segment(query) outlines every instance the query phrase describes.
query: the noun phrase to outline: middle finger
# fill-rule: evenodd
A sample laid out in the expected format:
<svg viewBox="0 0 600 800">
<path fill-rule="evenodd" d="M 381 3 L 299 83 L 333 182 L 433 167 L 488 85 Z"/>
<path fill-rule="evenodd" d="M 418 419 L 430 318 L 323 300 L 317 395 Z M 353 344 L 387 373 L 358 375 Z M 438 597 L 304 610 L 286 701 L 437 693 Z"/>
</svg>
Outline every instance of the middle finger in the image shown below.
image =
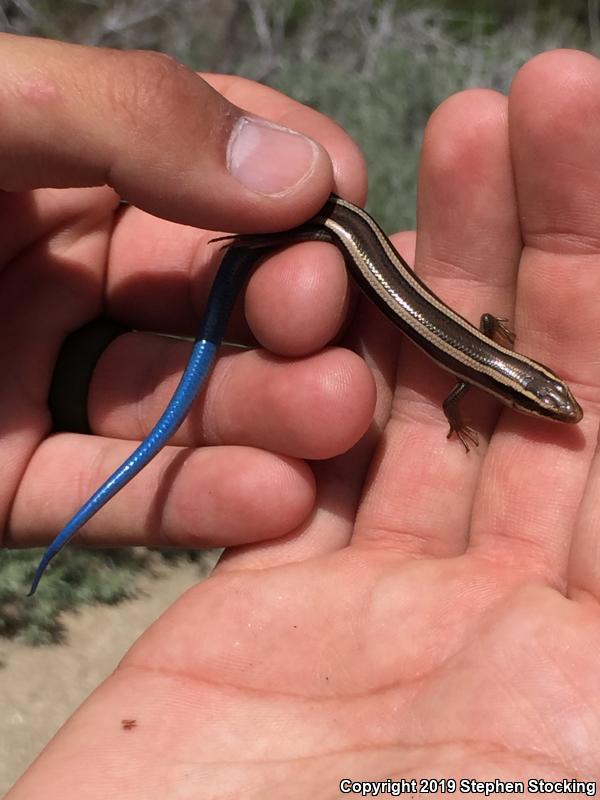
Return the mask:
<svg viewBox="0 0 600 800">
<path fill-rule="evenodd" d="M 416 271 L 441 299 L 477 326 L 481 313 L 489 311 L 500 317 L 511 317 L 516 267 L 520 250 L 519 229 L 509 152 L 505 96 L 490 91 L 470 90 L 451 97 L 435 111 L 426 130 L 420 167 Z M 498 412 L 498 403 L 475 389 L 465 403 L 466 414 L 480 432 L 481 445 L 466 454 L 458 440 L 446 440 L 448 425 L 440 405 L 456 381 L 432 363 L 410 343 L 403 341 L 394 405 L 382 455 L 377 462 L 377 481 L 367 495 L 360 514 L 360 535 L 382 538 L 406 555 L 452 555 L 464 550 L 480 463 Z"/>
</svg>

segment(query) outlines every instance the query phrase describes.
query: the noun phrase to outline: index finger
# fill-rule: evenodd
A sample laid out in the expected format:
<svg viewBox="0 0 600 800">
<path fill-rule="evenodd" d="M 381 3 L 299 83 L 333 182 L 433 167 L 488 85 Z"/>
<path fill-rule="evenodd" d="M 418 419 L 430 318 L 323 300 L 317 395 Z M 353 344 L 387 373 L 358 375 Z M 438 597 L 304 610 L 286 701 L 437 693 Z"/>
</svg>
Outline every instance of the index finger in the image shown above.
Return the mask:
<svg viewBox="0 0 600 800">
<path fill-rule="evenodd" d="M 504 416 L 486 459 L 480 483 L 481 489 L 473 515 L 472 544 L 497 562 L 518 563 L 520 572 L 533 574 L 566 592 L 570 559 L 582 495 L 593 455 L 598 425 L 598 393 L 600 386 L 600 364 L 596 351 L 600 337 L 600 318 L 597 313 L 597 296 L 600 291 L 599 246 L 597 211 L 600 192 L 597 168 L 598 153 L 597 130 L 600 123 L 600 61 L 589 55 L 572 51 L 555 51 L 534 58 L 517 73 L 509 97 L 509 133 L 523 249 L 519 265 L 516 314 L 517 348 L 548 365 L 568 382 L 584 410 L 584 418 L 576 429 L 549 425 L 546 421 L 518 415 Z M 592 555 L 588 547 L 586 562 Z"/>
</svg>

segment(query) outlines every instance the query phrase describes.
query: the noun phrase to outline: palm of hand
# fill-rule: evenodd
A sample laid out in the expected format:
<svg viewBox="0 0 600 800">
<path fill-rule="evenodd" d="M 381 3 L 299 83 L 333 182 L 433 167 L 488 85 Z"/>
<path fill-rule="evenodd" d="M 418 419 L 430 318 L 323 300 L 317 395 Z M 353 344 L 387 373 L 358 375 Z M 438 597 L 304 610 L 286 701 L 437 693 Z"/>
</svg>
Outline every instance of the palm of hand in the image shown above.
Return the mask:
<svg viewBox="0 0 600 800">
<path fill-rule="evenodd" d="M 158 757 L 172 747 L 174 759 L 196 764 L 208 786 L 227 786 L 222 795 L 264 796 L 275 785 L 290 784 L 285 797 L 335 796 L 341 777 L 369 780 L 439 777 L 494 779 L 587 777 L 597 774 L 597 724 L 592 703 L 597 685 L 598 621 L 595 606 L 574 603 L 541 582 L 473 556 L 415 561 L 383 552 L 353 548 L 311 561 L 258 571 L 223 575 L 185 597 L 127 657 L 114 681 L 112 701 L 102 713 L 114 718 L 133 707 L 140 722 L 139 735 Z"/>
</svg>

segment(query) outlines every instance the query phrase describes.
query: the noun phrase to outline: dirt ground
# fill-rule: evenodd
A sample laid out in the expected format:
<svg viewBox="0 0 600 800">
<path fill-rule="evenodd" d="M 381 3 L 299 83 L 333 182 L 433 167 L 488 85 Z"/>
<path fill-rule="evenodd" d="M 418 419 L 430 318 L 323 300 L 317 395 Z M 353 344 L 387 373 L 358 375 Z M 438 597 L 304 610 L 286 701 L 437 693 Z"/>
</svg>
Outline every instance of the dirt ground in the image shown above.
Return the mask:
<svg viewBox="0 0 600 800">
<path fill-rule="evenodd" d="M 101 681 L 111 673 L 129 647 L 148 626 L 187 589 L 200 579 L 200 564 L 188 564 L 165 568 L 159 579 L 143 578 L 139 581 L 140 597 L 114 606 L 87 607 L 77 613 L 65 615 L 64 620 L 68 633 L 68 644 L 35 648 L 0 640 L 0 798 L 4 795 L 69 716 Z M 209 573 L 216 557 L 208 557 L 205 572 Z"/>
</svg>

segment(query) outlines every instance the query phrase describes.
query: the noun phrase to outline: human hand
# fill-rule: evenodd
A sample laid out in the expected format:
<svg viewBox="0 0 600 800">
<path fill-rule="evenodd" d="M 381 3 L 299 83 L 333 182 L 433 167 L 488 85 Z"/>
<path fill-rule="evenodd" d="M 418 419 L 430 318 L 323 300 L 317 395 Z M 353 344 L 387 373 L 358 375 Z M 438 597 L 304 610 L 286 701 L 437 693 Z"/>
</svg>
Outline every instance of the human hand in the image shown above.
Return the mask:
<svg viewBox="0 0 600 800">
<path fill-rule="evenodd" d="M 442 778 L 589 780 L 600 777 L 597 661 L 600 645 L 596 508 L 600 475 L 595 458 L 600 373 L 595 352 L 599 338 L 596 210 L 600 188 L 595 169 L 600 108 L 600 65 L 593 56 L 560 50 L 534 58 L 517 75 L 508 100 L 494 92 L 470 91 L 451 98 L 436 111 L 427 129 L 421 165 L 417 270 L 438 294 L 472 320 L 484 309 L 513 318 L 518 348 L 557 369 L 583 404 L 586 417 L 577 428 L 558 426 L 501 409 L 481 394 L 468 399 L 482 445 L 466 457 L 459 442 L 447 442 L 440 403 L 452 382 L 390 328 L 368 304 L 361 303 L 346 340 L 368 356 L 379 390 L 374 427 L 356 448 L 340 458 L 315 465 L 319 502 L 310 522 L 284 540 L 231 553 L 212 579 L 185 594 L 134 646 L 113 676 L 83 705 L 13 791 L 9 799 L 127 796 L 295 797 L 339 797 L 339 779 Z M 409 252 L 411 236 L 396 237 L 400 251 Z M 122 731 L 123 718 L 137 719 L 135 730 Z"/>
<path fill-rule="evenodd" d="M 0 345 L 3 477 L 0 500 L 5 545 L 28 546 L 49 541 L 87 497 L 134 448 L 132 439 L 144 437 L 166 404 L 187 359 L 190 343 L 134 332 L 119 337 L 102 355 L 90 385 L 88 414 L 93 436 L 71 433 L 49 436 L 52 425 L 47 406 L 48 389 L 57 355 L 65 335 L 103 313 L 139 329 L 193 334 L 220 254 L 211 230 L 269 230 L 294 226 L 316 211 L 330 192 L 333 176 L 354 196 L 364 193 L 364 168 L 356 147 L 338 126 L 320 114 L 253 82 L 226 76 L 205 76 L 214 88 L 182 66 L 157 53 L 125 53 L 12 36 L 0 36 L 0 46 L 5 67 L 0 92 L 4 142 L 0 159 L 2 268 L 0 272 Z M 372 382 L 367 369 L 355 355 L 345 350 L 287 363 L 263 352 L 231 353 L 217 365 L 212 386 L 173 441 L 139 477 L 85 528 L 83 540 L 101 545 L 160 544 L 187 546 L 236 544 L 286 534 L 305 519 L 314 501 L 314 479 L 301 457 L 338 453 L 356 441 L 356 408 L 363 429 L 369 422 L 373 401 L 354 400 L 353 380 Z M 303 355 L 320 349 L 343 312 L 345 277 L 322 291 L 318 266 L 272 279 L 265 294 L 250 287 L 248 309 L 259 329 L 278 307 L 292 303 L 318 324 L 295 331 L 290 314 L 269 327 L 271 348 Z M 290 400 L 281 396 L 281 387 L 293 384 L 298 405 L 322 385 L 321 402 L 336 438 L 332 450 L 325 450 L 312 419 L 295 415 L 296 453 L 277 446 L 289 430 Z M 252 340 L 239 315 L 232 337 L 243 343 Z M 265 432 L 243 410 L 248 406 L 271 424 Z M 322 146 L 288 131 L 288 125 L 322 141 Z M 339 421 L 339 400 L 353 412 Z M 119 211 L 120 195 L 137 206 Z M 251 125 L 255 113 L 274 122 Z M 260 134 L 270 134 L 262 146 L 259 150 Z"/>
</svg>

